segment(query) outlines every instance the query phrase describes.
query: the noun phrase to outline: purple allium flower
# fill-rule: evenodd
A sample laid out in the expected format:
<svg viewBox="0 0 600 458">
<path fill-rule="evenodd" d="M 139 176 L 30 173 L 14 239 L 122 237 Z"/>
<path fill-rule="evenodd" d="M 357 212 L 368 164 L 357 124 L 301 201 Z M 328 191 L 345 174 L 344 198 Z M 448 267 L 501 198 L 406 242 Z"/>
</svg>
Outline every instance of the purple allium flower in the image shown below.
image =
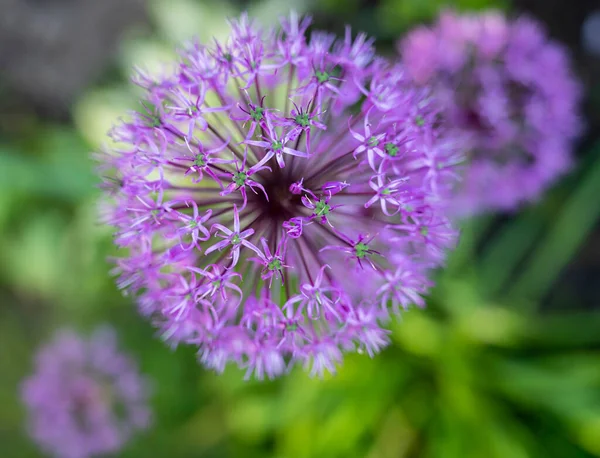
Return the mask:
<svg viewBox="0 0 600 458">
<path fill-rule="evenodd" d="M 40 350 L 36 358 L 35 373 L 22 383 L 22 395 L 29 414 L 29 430 L 32 437 L 49 455 L 59 458 L 83 458 L 111 454 L 121 449 L 134 432 L 148 427 L 150 420 L 150 412 L 147 404 L 149 392 L 147 380 L 142 377 L 133 361 L 118 350 L 115 332 L 110 327 L 100 327 L 88 340 L 68 329 L 57 333 L 54 340 Z"/>
<path fill-rule="evenodd" d="M 529 18 L 508 19 L 498 12 L 492 11 L 480 14 L 458 15 L 452 12 L 444 12 L 432 28 L 420 27 L 408 34 L 398 45 L 407 69 L 417 83 L 432 85 L 445 110 L 444 115 L 449 126 L 456 128 L 455 133 L 467 142 L 471 162 L 455 200 L 455 210 L 463 216 L 492 209 L 512 210 L 523 203 L 533 201 L 556 179 L 569 168 L 573 143 L 581 129 L 578 107 L 580 87 L 571 71 L 566 50 L 549 39 L 539 23 Z"/>
<path fill-rule="evenodd" d="M 353 41 L 349 29 L 342 41 L 327 33 L 304 34 L 311 21 L 291 13 L 276 31 L 264 31 L 245 15 L 231 22 L 231 37 L 209 48 L 195 42 L 181 51 L 181 58 L 170 77 L 153 81 L 146 76 L 134 79 L 146 92 L 141 111 L 132 113 L 111 132 L 119 148 L 102 156 L 102 173 L 113 177 L 106 180 L 105 220 L 117 228 L 115 244 L 128 250 L 127 256 L 115 260 L 119 286 L 136 297 L 142 313 L 152 319 L 170 342 L 197 345 L 200 362 L 220 372 L 231 361 L 259 378 L 278 376 L 299 362 L 314 375 L 333 370 L 345 351 L 375 353 L 389 342 L 384 325 L 391 315 L 413 304 L 421 305 L 430 284 L 429 271 L 443 263 L 445 251 L 454 245 L 456 233 L 445 216 L 445 204 L 460 158 L 451 142 L 441 141 L 435 105 L 427 90 L 412 86 L 400 65 L 375 57 L 372 40 L 361 34 Z"/>
</svg>

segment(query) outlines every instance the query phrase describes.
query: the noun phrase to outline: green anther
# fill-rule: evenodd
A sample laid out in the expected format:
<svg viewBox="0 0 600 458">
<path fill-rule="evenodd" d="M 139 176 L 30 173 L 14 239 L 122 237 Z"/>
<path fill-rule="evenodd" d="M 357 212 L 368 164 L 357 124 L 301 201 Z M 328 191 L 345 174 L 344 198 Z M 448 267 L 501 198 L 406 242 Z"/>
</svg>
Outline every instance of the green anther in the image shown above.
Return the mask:
<svg viewBox="0 0 600 458">
<path fill-rule="evenodd" d="M 329 214 L 331 210 L 331 206 L 324 201 L 325 200 L 319 200 L 321 201 L 317 202 L 315 210 L 315 214 L 318 216 L 323 216 Z"/>
<path fill-rule="evenodd" d="M 254 121 L 258 122 L 262 120 L 264 116 L 264 109 L 261 107 L 257 107 L 253 109 L 251 109 L 250 115 Z"/>
<path fill-rule="evenodd" d="M 159 127 L 162 123 L 158 111 L 154 105 L 148 102 L 141 102 L 145 109 L 146 113 L 142 115 L 146 122 L 146 125 L 150 127 Z"/>
<path fill-rule="evenodd" d="M 392 143 L 389 142 L 385 144 L 385 150 L 387 155 L 391 157 L 396 157 L 398 153 L 399 149 L 397 146 Z"/>
<path fill-rule="evenodd" d="M 369 138 L 368 142 L 368 146 L 373 147 L 378 146 L 379 142 L 379 140 L 374 136 L 373 136 Z"/>
<path fill-rule="evenodd" d="M 309 115 L 306 113 L 295 116 L 295 123 L 303 127 L 306 127 L 310 125 L 310 122 Z"/>
<path fill-rule="evenodd" d="M 291 323 L 286 325 L 286 330 L 288 331 L 292 331 L 292 332 L 297 330 L 298 329 L 298 325 L 294 323 Z"/>
<path fill-rule="evenodd" d="M 315 74 L 316 77 L 318 82 L 321 84 L 326 82 L 329 81 L 330 77 L 330 75 L 326 72 L 324 72 L 316 71 Z"/>
<path fill-rule="evenodd" d="M 316 291 L 315 294 L 315 298 L 317 302 L 317 303 L 321 304 L 323 303 L 321 295 L 322 294 L 318 291 Z"/>
<path fill-rule="evenodd" d="M 194 161 L 194 165 L 198 167 L 203 167 L 207 165 L 206 158 L 207 157 L 203 154 L 197 154 Z"/>
<path fill-rule="evenodd" d="M 232 62 L 233 57 L 232 56 L 230 53 L 225 53 L 224 52 L 223 57 L 227 62 Z"/>
<path fill-rule="evenodd" d="M 271 149 L 276 152 L 278 152 L 282 150 L 283 148 L 283 143 L 279 141 L 273 141 L 271 145 Z"/>
<path fill-rule="evenodd" d="M 422 116 L 418 115 L 417 115 L 414 120 L 416 125 L 420 127 L 424 126 L 425 122 L 425 120 Z"/>
<path fill-rule="evenodd" d="M 194 113 L 198 112 L 198 107 L 194 105 L 189 107 L 188 106 L 187 112 L 188 116 L 192 116 Z"/>
<path fill-rule="evenodd" d="M 428 227 L 424 226 L 422 226 L 419 230 L 420 234 L 425 237 L 428 235 L 429 231 Z"/>
<path fill-rule="evenodd" d="M 236 186 L 240 187 L 244 186 L 246 181 L 248 177 L 246 173 L 244 172 L 236 172 L 233 177 L 233 181 L 236 185 Z"/>
<path fill-rule="evenodd" d="M 150 212 L 153 217 L 157 217 L 159 215 L 160 211 L 159 209 L 153 209 L 155 210 L 151 210 L 151 212 Z"/>
<path fill-rule="evenodd" d="M 220 280 L 216 280 L 211 283 L 213 287 L 218 288 L 222 287 L 221 286 L 221 282 Z"/>
<path fill-rule="evenodd" d="M 390 195 L 391 193 L 391 191 L 390 190 L 386 188 L 387 189 L 384 189 L 381 193 L 381 194 L 386 195 Z"/>
<path fill-rule="evenodd" d="M 268 263 L 267 268 L 272 271 L 279 270 L 281 270 L 282 266 L 282 263 L 280 259 L 274 258 Z"/>
<path fill-rule="evenodd" d="M 158 127 L 161 125 L 161 121 L 159 116 L 155 114 L 152 114 L 147 117 L 148 121 L 147 125 L 148 124 L 151 127 Z"/>
<path fill-rule="evenodd" d="M 237 245 L 241 243 L 241 238 L 240 240 L 239 234 L 234 234 L 231 240 L 232 245 Z"/>
<path fill-rule="evenodd" d="M 363 242 L 359 242 L 359 243 L 355 245 L 355 249 L 356 255 L 359 258 L 363 258 L 368 254 L 369 250 L 368 246 L 364 243 Z"/>
</svg>

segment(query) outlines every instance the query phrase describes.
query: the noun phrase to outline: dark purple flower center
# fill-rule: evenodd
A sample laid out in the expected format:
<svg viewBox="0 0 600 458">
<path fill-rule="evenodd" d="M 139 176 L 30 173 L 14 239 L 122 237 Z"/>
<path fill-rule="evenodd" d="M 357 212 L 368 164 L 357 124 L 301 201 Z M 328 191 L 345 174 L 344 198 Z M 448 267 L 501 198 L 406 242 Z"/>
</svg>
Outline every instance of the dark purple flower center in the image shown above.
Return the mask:
<svg viewBox="0 0 600 458">
<path fill-rule="evenodd" d="M 277 168 L 271 173 L 269 173 L 263 178 L 256 179 L 263 185 L 268 198 L 262 193 L 249 193 L 248 198 L 248 204 L 251 208 L 254 207 L 261 213 L 261 222 L 268 226 L 271 225 L 277 230 L 281 227 L 281 223 L 294 217 L 299 215 L 302 207 L 301 195 L 295 195 L 290 190 L 290 186 L 300 178 L 294 175 L 293 171 Z"/>
</svg>

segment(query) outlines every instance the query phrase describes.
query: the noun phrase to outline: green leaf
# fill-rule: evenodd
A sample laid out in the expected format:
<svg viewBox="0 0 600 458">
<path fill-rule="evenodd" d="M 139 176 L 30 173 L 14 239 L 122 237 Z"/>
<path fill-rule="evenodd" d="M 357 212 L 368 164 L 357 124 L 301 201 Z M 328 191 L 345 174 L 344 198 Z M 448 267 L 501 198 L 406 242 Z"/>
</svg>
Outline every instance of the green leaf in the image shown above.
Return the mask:
<svg viewBox="0 0 600 458">
<path fill-rule="evenodd" d="M 549 230 L 536 248 L 532 257 L 524 267 L 522 273 L 513 286 L 510 292 L 516 297 L 541 298 L 547 293 L 565 265 L 571 260 L 597 222 L 600 215 L 600 205 L 597 200 L 600 193 L 600 145 L 598 145 L 593 156 L 595 160 L 584 174 L 562 210 L 557 216 Z"/>
<path fill-rule="evenodd" d="M 94 190 L 96 179 L 93 174 L 93 165 L 90 155 L 90 149 L 77 134 L 70 130 L 52 127 L 41 131 L 31 146 L 38 154 L 34 156 L 27 154 L 29 150 L 7 149 L 6 153 L 0 152 L 0 192 L 15 192 L 38 196 L 42 198 L 52 198 L 75 202 L 92 194 Z"/>
<path fill-rule="evenodd" d="M 503 228 L 499 232 L 487 245 L 482 254 L 479 264 L 478 275 L 480 282 L 480 286 L 484 293 L 496 296 L 507 283 L 519 264 L 526 255 L 528 250 L 539 237 L 544 227 L 544 223 L 537 210 L 529 210 Z"/>
</svg>

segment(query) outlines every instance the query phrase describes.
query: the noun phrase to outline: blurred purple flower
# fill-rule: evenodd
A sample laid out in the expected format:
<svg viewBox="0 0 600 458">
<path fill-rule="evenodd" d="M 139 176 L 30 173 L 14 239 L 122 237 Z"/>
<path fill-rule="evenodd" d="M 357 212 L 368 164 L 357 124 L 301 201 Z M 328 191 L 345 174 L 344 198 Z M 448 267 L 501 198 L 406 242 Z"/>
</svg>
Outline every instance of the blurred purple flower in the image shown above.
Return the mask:
<svg viewBox="0 0 600 458">
<path fill-rule="evenodd" d="M 142 105 L 156 107 L 151 116 L 135 112 L 111 132 L 122 148 L 102 155 L 101 173 L 113 177 L 106 180 L 105 220 L 117 228 L 115 243 L 130 252 L 116 261 L 119 286 L 136 296 L 142 313 L 151 317 L 170 342 L 198 345 L 200 362 L 221 372 L 230 361 L 245 369 L 248 376 L 275 378 L 299 363 L 316 376 L 333 370 L 345 351 L 364 351 L 371 356 L 389 342 L 383 327 L 391 314 L 421 300 L 429 287 L 429 270 L 443 263 L 445 250 L 453 247 L 456 232 L 445 217 L 445 203 L 456 178 L 457 149 L 452 142 L 439 142 L 436 106 L 428 91 L 410 84 L 402 67 L 375 56 L 372 41 L 361 33 L 353 42 L 349 28 L 343 40 L 316 31 L 309 39 L 304 34 L 311 21 L 291 13 L 276 31 L 264 31 L 245 15 L 230 22 L 232 33 L 228 40 L 211 48 L 195 43 L 185 48 L 170 77 L 153 81 L 146 77 L 135 79 L 147 92 Z"/>
<path fill-rule="evenodd" d="M 578 110 L 581 88 L 571 71 L 567 51 L 549 39 L 539 23 L 529 18 L 508 19 L 498 12 L 492 11 L 479 14 L 459 15 L 452 12 L 444 12 L 432 28 L 418 27 L 398 44 L 408 71 L 417 83 L 432 85 L 445 110 L 444 116 L 449 126 L 455 128 L 455 134 L 467 142 L 471 160 L 454 202 L 455 211 L 464 216 L 496 209 L 512 210 L 524 203 L 534 201 L 555 180 L 569 169 L 573 144 L 582 127 Z"/>
<path fill-rule="evenodd" d="M 145 429 L 149 426 L 151 414 L 148 405 L 149 387 L 147 381 L 140 375 L 134 361 L 118 351 L 115 333 L 111 327 L 100 327 L 88 340 L 69 330 L 59 331 L 52 342 L 42 348 L 37 355 L 34 374 L 22 383 L 22 395 L 29 414 L 29 431 L 32 437 L 47 454 L 58 458 L 84 458 L 114 453 L 122 448 L 134 432 Z"/>
</svg>

